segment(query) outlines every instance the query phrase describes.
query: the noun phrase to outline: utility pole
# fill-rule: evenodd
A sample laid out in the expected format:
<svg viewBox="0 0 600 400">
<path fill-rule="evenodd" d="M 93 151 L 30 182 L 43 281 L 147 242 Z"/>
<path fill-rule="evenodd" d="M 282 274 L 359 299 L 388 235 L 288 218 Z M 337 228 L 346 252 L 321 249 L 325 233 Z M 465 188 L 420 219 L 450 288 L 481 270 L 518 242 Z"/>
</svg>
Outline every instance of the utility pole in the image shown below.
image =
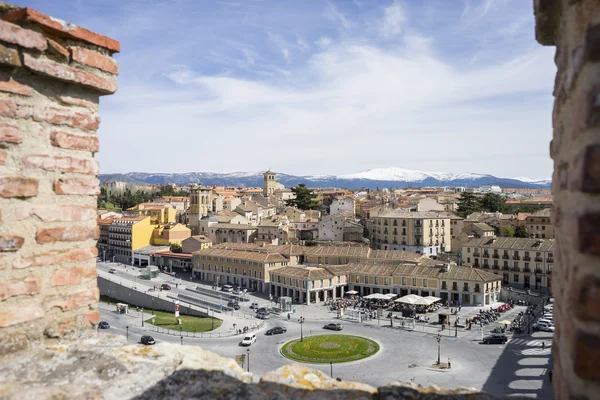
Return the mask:
<svg viewBox="0 0 600 400">
<path fill-rule="evenodd" d="M 127 324 L 126 329 L 126 338 L 128 341 L 128 331 L 129 327 Z"/>
<path fill-rule="evenodd" d="M 300 317 L 298 320 L 299 323 L 301 328 L 301 342 L 303 342 L 303 331 L 302 326 L 305 321 L 305 318 L 304 317 Z"/>
<path fill-rule="evenodd" d="M 330 375 L 333 379 L 333 363 L 331 359 L 330 362 Z"/>
<path fill-rule="evenodd" d="M 247 372 L 250 372 L 250 350 L 248 347 L 247 352 Z"/>
<path fill-rule="evenodd" d="M 441 351 L 440 349 L 441 347 L 441 336 L 442 335 L 438 334 L 436 340 L 437 338 L 438 348 L 438 357 L 437 364 L 440 365 L 441 358 L 440 360 Z"/>
</svg>

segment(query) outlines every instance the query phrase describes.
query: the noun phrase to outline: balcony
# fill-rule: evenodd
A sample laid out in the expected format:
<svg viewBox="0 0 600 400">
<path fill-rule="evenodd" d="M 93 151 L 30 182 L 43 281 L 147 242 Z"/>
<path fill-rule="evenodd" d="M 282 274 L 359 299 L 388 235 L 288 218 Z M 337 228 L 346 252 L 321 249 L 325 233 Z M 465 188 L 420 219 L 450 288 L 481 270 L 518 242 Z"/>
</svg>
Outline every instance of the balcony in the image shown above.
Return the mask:
<svg viewBox="0 0 600 400">
<path fill-rule="evenodd" d="M 544 259 L 540 256 L 536 256 L 535 259 L 535 261 L 540 262 L 544 261 L 542 260 Z"/>
<path fill-rule="evenodd" d="M 484 264 L 483 267 L 485 269 L 489 269 L 490 267 L 490 265 L 486 264 Z"/>
<path fill-rule="evenodd" d="M 507 254 L 503 254 L 502 257 L 503 259 L 508 260 L 509 259 L 509 255 Z"/>
<path fill-rule="evenodd" d="M 523 259 L 525 261 L 531 261 L 531 260 L 530 256 L 524 256 Z"/>
<path fill-rule="evenodd" d="M 513 260 L 520 260 L 520 256 L 518 254 L 514 254 L 513 256 Z"/>
<path fill-rule="evenodd" d="M 535 268 L 535 273 L 539 273 L 539 274 L 543 273 L 543 270 L 540 268 Z"/>
<path fill-rule="evenodd" d="M 481 292 L 480 288 L 478 287 L 476 287 L 474 291 L 474 292 L 479 293 Z"/>
<path fill-rule="evenodd" d="M 469 292 L 469 287 L 468 286 L 464 286 L 463 288 L 463 292 Z"/>
<path fill-rule="evenodd" d="M 452 289 L 454 291 L 458 291 L 458 287 L 457 286 L 453 286 Z"/>
<path fill-rule="evenodd" d="M 548 257 L 546 262 L 551 263 L 553 263 L 553 257 Z"/>
<path fill-rule="evenodd" d="M 497 265 L 495 265 L 494 264 L 493 269 L 498 270 L 501 268 Z"/>
<path fill-rule="evenodd" d="M 531 268 L 527 267 L 525 267 L 523 271 L 527 273 L 531 273 Z"/>
<path fill-rule="evenodd" d="M 447 290 L 447 286 L 446 285 L 442 285 L 441 288 L 441 290 Z"/>
<path fill-rule="evenodd" d="M 481 253 L 475 252 L 473 254 L 474 257 L 480 257 Z"/>
<path fill-rule="evenodd" d="M 489 253 L 485 252 L 483 254 L 484 259 L 485 258 L 489 258 Z"/>
<path fill-rule="evenodd" d="M 511 269 L 507 266 L 504 266 L 503 265 L 502 270 L 508 270 Z"/>
<path fill-rule="evenodd" d="M 517 267 L 511 267 L 510 269 L 511 271 L 520 272 L 520 269 Z M 525 268 L 526 271 L 528 268 Z"/>
<path fill-rule="evenodd" d="M 492 258 L 497 259 L 499 259 L 499 254 L 494 254 L 493 253 Z"/>
</svg>

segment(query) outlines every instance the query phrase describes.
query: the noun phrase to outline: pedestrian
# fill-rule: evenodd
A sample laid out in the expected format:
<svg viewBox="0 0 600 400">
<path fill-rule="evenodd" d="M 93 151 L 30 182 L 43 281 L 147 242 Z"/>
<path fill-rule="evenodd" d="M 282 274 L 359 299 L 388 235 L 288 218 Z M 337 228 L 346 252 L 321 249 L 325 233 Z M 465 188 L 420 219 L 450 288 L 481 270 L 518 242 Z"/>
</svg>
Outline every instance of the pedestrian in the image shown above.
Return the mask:
<svg viewBox="0 0 600 400">
<path fill-rule="evenodd" d="M 545 350 L 545 342 L 542 342 L 542 350 Z"/>
<path fill-rule="evenodd" d="M 448 358 L 448 368 L 451 369 L 451 360 L 452 359 Z"/>
</svg>

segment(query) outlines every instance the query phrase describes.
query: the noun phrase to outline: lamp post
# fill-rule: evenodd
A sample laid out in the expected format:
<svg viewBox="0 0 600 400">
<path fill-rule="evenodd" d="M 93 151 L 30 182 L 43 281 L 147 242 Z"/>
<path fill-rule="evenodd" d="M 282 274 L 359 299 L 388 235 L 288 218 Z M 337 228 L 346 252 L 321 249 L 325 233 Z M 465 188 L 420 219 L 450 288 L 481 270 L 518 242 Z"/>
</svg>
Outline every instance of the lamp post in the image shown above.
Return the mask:
<svg viewBox="0 0 600 400">
<path fill-rule="evenodd" d="M 144 327 L 144 310 L 142 306 L 141 310 L 142 318 L 142 322 L 141 326 Z"/>
<path fill-rule="evenodd" d="M 333 379 L 333 363 L 331 359 L 330 362 L 330 375 Z"/>
<path fill-rule="evenodd" d="M 212 316 L 211 320 L 212 328 L 211 330 L 214 330 L 214 310 L 212 310 Z"/>
<path fill-rule="evenodd" d="M 128 331 L 129 327 L 127 324 L 126 329 L 126 338 L 128 341 Z"/>
<path fill-rule="evenodd" d="M 457 316 L 455 323 L 455 337 L 457 337 L 458 320 L 458 318 Z"/>
<path fill-rule="evenodd" d="M 183 345 L 183 336 L 179 337 L 181 338 L 181 345 Z"/>
<path fill-rule="evenodd" d="M 440 358 L 441 350 L 440 352 L 441 344 L 441 336 L 439 333 L 436 338 L 437 339 L 438 347 L 438 357 L 437 364 L 440 365 Z"/>
<path fill-rule="evenodd" d="M 301 328 L 301 342 L 303 342 L 303 331 L 302 326 L 305 321 L 305 318 L 304 317 L 300 317 L 298 320 L 299 323 Z"/>
<path fill-rule="evenodd" d="M 247 372 L 250 372 L 250 351 L 248 347 L 247 352 Z"/>
</svg>

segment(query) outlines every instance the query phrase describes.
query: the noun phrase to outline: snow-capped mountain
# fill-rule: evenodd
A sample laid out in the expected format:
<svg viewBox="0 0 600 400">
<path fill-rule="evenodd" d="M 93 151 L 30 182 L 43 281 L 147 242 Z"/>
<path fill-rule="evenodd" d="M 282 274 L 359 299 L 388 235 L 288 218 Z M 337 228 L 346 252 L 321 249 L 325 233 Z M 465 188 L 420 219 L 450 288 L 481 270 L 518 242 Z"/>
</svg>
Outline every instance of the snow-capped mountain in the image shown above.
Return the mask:
<svg viewBox="0 0 600 400">
<path fill-rule="evenodd" d="M 499 178 L 488 174 L 468 173 L 424 172 L 397 168 L 379 168 L 352 174 L 338 175 L 318 175 L 298 176 L 277 172 L 277 181 L 289 188 L 303 182 L 310 187 L 333 187 L 353 189 L 366 188 L 396 188 L 432 186 L 456 186 L 477 187 L 483 185 L 498 185 L 502 187 L 521 188 L 544 188 L 550 186 L 550 180 L 535 180 L 527 178 Z M 195 183 L 210 185 L 258 187 L 263 185 L 263 171 L 257 172 L 240 172 L 224 173 L 202 172 L 174 173 L 151 173 L 135 172 L 123 174 L 100 174 L 101 183 L 112 180 L 143 184 L 170 184 L 185 185 Z"/>
</svg>

